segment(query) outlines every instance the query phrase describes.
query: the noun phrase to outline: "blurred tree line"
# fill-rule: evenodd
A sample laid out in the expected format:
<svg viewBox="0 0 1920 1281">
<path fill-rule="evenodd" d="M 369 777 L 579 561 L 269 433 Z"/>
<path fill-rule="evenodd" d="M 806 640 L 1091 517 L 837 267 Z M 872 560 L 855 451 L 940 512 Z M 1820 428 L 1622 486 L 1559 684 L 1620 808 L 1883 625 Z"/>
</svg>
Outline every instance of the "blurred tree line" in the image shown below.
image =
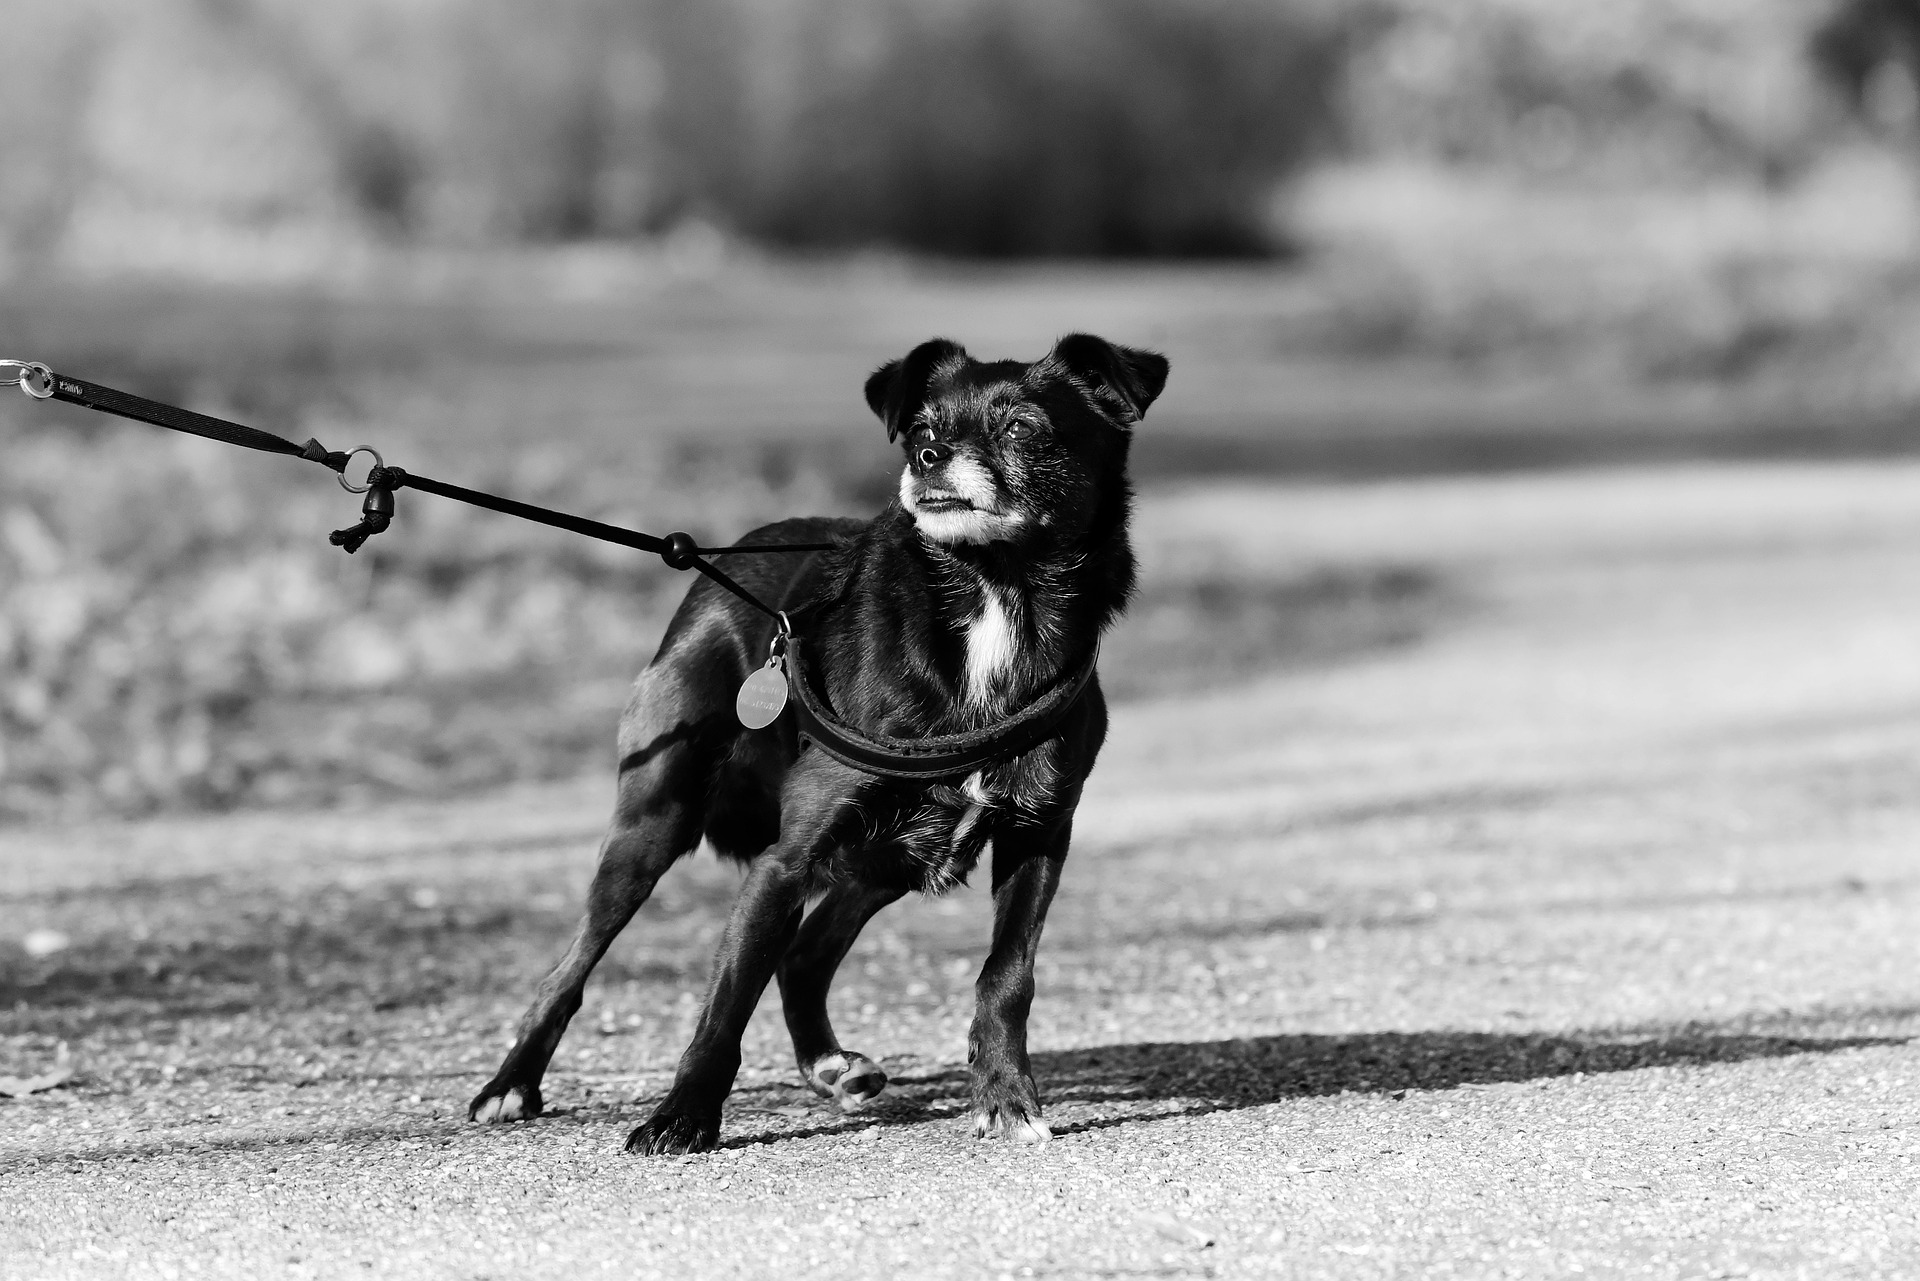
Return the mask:
<svg viewBox="0 0 1920 1281">
<path fill-rule="evenodd" d="M 441 239 L 563 239 L 651 234 L 692 218 L 775 244 L 830 247 L 879 242 L 957 255 L 1257 253 L 1268 245 L 1261 196 L 1329 136 L 1343 50 L 1364 25 L 1355 14 L 1299 0 L 345 0 L 319 7 L 282 0 L 0 0 L 9 28 L 42 31 L 41 83 L 0 93 L 68 139 L 7 176 L 15 235 L 40 240 L 94 173 L 51 173 L 50 156 L 86 153 L 75 133 L 126 131 L 111 113 L 140 114 L 119 83 L 148 83 L 148 126 L 180 153 L 218 132 L 237 166 L 259 150 L 310 152 L 332 190 L 288 184 L 292 204 L 328 204 L 389 236 Z M 285 115 L 277 140 L 243 146 L 233 134 Z"/>
<path fill-rule="evenodd" d="M 1542 0 L 333 0 L 0 0 L 0 21 L 20 39 L 0 91 L 0 224 L 17 256 L 42 252 L 80 215 L 132 223 L 156 203 L 181 220 L 196 200 L 232 224 L 328 218 L 386 237 L 460 243 L 639 236 L 692 220 L 793 248 L 883 244 L 958 256 L 1258 254 L 1288 247 L 1272 195 L 1309 162 L 1331 154 L 1418 153 L 1444 161 L 1670 182 L 1738 172 L 1777 183 L 1851 126 L 1846 111 L 1911 128 L 1912 71 L 1920 44 L 1913 0 L 1620 0 L 1601 6 Z"/>
</svg>

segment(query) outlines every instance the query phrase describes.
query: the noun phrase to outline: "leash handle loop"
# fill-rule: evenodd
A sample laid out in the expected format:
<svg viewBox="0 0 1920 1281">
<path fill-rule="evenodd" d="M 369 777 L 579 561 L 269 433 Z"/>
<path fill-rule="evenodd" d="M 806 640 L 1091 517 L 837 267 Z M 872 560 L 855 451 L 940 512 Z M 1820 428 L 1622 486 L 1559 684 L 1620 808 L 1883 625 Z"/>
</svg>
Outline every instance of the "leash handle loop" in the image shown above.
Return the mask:
<svg viewBox="0 0 1920 1281">
<path fill-rule="evenodd" d="M 156 401 L 48 370 L 45 365 L 29 365 L 34 376 L 22 383 L 29 395 L 41 400 L 54 399 L 160 427 L 259 451 L 303 457 L 308 456 L 305 448 L 272 433 Z"/>
</svg>

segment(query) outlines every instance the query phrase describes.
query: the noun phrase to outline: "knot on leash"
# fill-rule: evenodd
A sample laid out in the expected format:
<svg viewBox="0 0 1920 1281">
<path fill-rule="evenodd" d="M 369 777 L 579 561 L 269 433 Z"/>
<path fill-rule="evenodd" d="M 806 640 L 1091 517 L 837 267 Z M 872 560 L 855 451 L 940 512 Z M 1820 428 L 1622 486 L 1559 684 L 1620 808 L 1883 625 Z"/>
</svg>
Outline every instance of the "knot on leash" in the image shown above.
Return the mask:
<svg viewBox="0 0 1920 1281">
<path fill-rule="evenodd" d="M 355 553 L 368 539 L 390 527 L 396 508 L 393 490 L 406 485 L 408 477 L 403 468 L 385 465 L 378 452 L 362 445 L 342 456 L 339 481 L 350 492 L 364 492 L 361 521 L 350 529 L 332 531 L 329 541 L 349 554 Z M 345 475 L 345 465 L 353 456 L 363 452 L 369 454 L 374 460 L 363 485 L 354 485 Z"/>
<path fill-rule="evenodd" d="M 391 524 L 395 509 L 395 502 L 392 489 L 373 485 L 367 491 L 363 501 L 361 522 L 348 529 L 333 531 L 329 537 L 331 544 L 342 547 L 347 554 L 353 554 L 371 537 L 386 530 Z"/>
<path fill-rule="evenodd" d="M 342 472 L 350 458 L 350 454 L 339 451 L 330 451 L 316 439 L 310 437 L 302 448 L 299 456 L 306 460 L 316 462 L 338 473 Z"/>
</svg>

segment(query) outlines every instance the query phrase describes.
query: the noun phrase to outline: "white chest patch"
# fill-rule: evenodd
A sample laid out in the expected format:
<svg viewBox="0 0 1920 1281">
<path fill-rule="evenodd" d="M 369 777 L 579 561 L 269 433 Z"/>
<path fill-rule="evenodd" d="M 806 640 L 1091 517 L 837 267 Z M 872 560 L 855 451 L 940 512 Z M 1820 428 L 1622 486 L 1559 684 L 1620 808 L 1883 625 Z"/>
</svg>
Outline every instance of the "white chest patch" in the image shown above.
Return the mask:
<svg viewBox="0 0 1920 1281">
<path fill-rule="evenodd" d="M 1003 681 L 1012 670 L 1016 651 L 1013 621 L 998 593 L 989 588 L 984 590 L 981 609 L 968 625 L 966 636 L 966 697 L 969 702 L 980 704 L 987 700 L 995 684 Z"/>
</svg>

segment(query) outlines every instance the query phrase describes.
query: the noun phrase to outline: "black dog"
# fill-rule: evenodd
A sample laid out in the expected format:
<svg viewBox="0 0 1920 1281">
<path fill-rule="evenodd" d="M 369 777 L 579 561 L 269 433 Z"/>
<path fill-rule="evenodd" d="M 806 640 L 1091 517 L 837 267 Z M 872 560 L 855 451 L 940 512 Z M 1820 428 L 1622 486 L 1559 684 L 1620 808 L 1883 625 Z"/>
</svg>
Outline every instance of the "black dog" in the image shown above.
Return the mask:
<svg viewBox="0 0 1920 1281">
<path fill-rule="evenodd" d="M 1038 940 L 1068 849 L 1073 814 L 1107 729 L 1106 707 L 1095 680 L 1044 742 L 964 776 L 931 782 L 876 778 L 801 743 L 790 714 L 764 730 L 745 730 L 735 718 L 735 692 L 768 656 L 773 624 L 704 578 L 689 591 L 622 717 L 618 801 L 576 939 L 541 987 L 502 1066 L 469 1107 L 472 1120 L 509 1121 L 540 1113 L 542 1076 L 596 963 L 669 866 L 701 840 L 749 867 L 717 954 L 703 1013 L 669 1094 L 626 1143 L 634 1153 L 688 1153 L 712 1148 L 739 1065 L 741 1034 L 769 979 L 777 977 L 799 1067 L 812 1089 L 852 1112 L 881 1092 L 888 1078 L 874 1061 L 841 1047 L 827 1018 L 826 997 L 834 972 L 867 920 L 908 891 L 937 893 L 962 883 L 989 842 L 995 915 L 991 952 L 979 976 L 969 1049 L 976 1132 L 1048 1139 L 1025 1038 Z M 1166 359 L 1076 333 L 1034 364 L 975 362 L 954 342 L 931 340 L 869 378 L 865 398 L 907 453 L 897 500 L 872 521 L 794 519 L 753 532 L 745 542 L 837 541 L 835 551 L 734 558 L 735 576 L 759 598 L 795 614 L 824 694 L 843 721 L 869 734 L 909 739 L 981 729 L 1015 713 L 1090 655 L 1134 587 L 1126 464 L 1131 428 L 1163 388 Z"/>
</svg>

